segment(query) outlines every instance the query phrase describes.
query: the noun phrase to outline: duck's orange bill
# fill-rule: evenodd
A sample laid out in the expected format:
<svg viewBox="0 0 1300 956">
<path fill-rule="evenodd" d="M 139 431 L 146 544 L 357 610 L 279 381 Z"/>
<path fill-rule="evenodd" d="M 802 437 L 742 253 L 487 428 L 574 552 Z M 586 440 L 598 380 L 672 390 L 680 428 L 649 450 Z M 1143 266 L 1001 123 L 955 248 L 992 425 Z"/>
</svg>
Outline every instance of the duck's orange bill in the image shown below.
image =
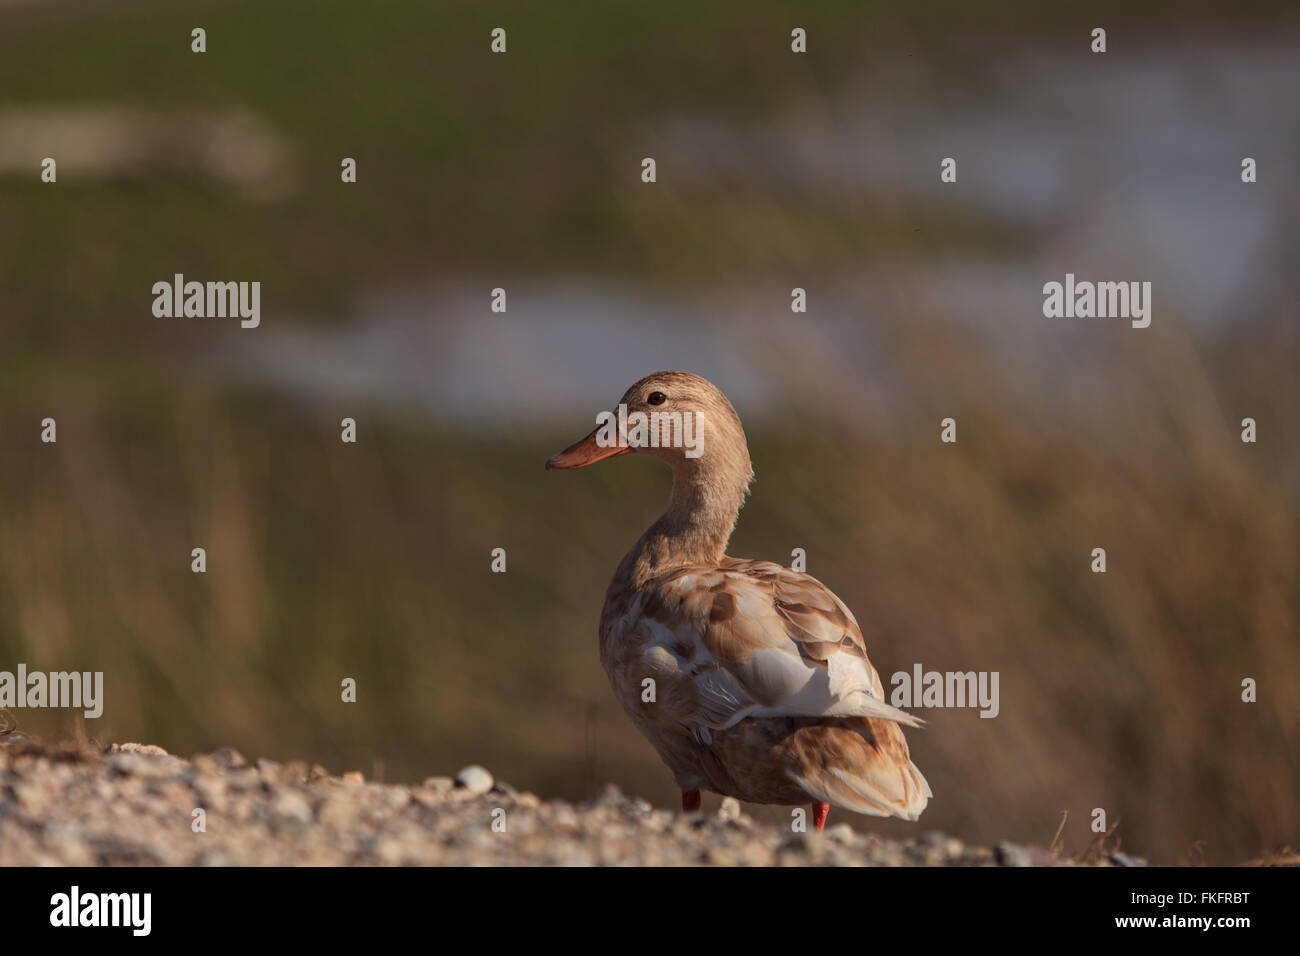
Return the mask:
<svg viewBox="0 0 1300 956">
<path fill-rule="evenodd" d="M 629 445 L 606 447 L 597 443 L 597 435 L 603 429 L 597 428 L 584 438 L 551 457 L 546 464 L 546 469 L 574 469 L 583 467 L 605 459 L 630 453 L 634 449 Z"/>
</svg>

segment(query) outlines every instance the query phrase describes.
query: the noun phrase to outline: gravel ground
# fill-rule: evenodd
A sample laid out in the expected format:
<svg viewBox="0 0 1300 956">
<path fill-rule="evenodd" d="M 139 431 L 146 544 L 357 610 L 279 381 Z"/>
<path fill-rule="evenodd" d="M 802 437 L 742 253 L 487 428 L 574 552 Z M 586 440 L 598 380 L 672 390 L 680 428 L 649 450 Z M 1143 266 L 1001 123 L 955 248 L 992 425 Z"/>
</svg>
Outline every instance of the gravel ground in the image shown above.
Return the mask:
<svg viewBox="0 0 1300 956">
<path fill-rule="evenodd" d="M 105 751 L 46 748 L 22 739 L 0 745 L 0 865 L 1059 865 L 1063 863 L 1042 848 L 1000 844 L 994 848 L 972 846 L 935 832 L 898 842 L 855 833 L 847 824 L 833 825 L 823 834 L 797 834 L 753 820 L 730 798 L 716 814 L 683 815 L 658 809 L 609 785 L 592 803 L 575 805 L 516 791 L 479 767 L 466 768 L 454 777 L 432 777 L 415 786 L 366 782 L 356 771 L 335 777 L 319 766 L 258 760 L 251 763 L 229 747 L 185 760 L 148 744 L 113 744 Z M 1141 861 L 1113 853 L 1102 865 L 1141 865 Z M 196 807 L 205 810 L 204 830 L 197 833 Z"/>
</svg>

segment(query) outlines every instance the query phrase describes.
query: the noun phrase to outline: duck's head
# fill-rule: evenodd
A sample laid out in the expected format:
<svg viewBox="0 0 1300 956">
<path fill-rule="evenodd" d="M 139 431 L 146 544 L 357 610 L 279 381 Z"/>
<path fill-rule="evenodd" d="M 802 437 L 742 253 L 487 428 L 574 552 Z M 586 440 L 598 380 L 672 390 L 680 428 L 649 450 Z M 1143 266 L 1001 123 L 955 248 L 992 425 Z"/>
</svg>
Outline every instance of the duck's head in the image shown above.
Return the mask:
<svg viewBox="0 0 1300 956">
<path fill-rule="evenodd" d="M 630 454 L 646 455 L 666 461 L 681 478 L 739 486 L 742 494 L 753 476 L 745 435 L 739 416 L 723 393 L 705 378 L 682 371 L 660 371 L 642 378 L 628 389 L 614 410 L 604 415 L 590 434 L 548 459 L 547 469 L 577 469 L 608 458 Z"/>
</svg>

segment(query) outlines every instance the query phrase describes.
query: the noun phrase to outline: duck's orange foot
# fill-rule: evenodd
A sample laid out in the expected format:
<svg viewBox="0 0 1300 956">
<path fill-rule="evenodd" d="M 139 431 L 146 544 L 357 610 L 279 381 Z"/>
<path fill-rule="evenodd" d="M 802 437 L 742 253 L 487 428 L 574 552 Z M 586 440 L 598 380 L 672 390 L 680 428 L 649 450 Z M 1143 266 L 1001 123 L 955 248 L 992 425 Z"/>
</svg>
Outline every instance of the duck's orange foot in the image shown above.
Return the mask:
<svg viewBox="0 0 1300 956">
<path fill-rule="evenodd" d="M 699 790 L 682 790 L 682 809 L 684 813 L 696 812 L 700 810 L 701 804 L 701 795 Z"/>
<path fill-rule="evenodd" d="M 817 832 L 823 832 L 830 807 L 829 803 L 823 802 L 814 802 L 812 805 L 813 817 L 813 821 Z"/>
</svg>

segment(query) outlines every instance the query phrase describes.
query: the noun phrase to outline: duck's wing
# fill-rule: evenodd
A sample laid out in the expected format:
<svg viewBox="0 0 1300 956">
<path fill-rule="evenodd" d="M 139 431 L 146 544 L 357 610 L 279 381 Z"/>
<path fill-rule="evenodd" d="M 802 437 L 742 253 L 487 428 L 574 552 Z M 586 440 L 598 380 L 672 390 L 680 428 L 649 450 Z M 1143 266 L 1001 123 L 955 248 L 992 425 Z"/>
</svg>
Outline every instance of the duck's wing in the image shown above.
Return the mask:
<svg viewBox="0 0 1300 956">
<path fill-rule="evenodd" d="M 808 575 L 768 562 L 729 561 L 722 569 L 681 569 L 655 583 L 640 613 L 651 635 L 679 660 L 681 685 L 671 701 L 677 720 L 713 729 L 729 728 L 747 717 L 871 717 L 918 727 L 922 721 L 886 703 L 880 678 L 868 659 L 863 635 L 851 612 L 825 585 Z"/>
</svg>

